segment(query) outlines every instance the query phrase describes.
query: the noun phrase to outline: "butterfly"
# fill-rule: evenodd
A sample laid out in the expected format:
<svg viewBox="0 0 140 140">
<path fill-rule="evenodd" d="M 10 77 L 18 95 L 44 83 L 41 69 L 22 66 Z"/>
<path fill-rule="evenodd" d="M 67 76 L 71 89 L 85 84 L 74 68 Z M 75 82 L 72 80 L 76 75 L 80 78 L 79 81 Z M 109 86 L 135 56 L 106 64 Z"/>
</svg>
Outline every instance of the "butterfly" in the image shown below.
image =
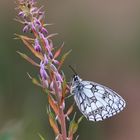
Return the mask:
<svg viewBox="0 0 140 140">
<path fill-rule="evenodd" d="M 90 81 L 86 81 L 82 80 L 77 74 L 73 76 L 73 77 L 70 90 L 71 94 L 74 95 L 74 98 L 77 105 L 82 114 L 90 121 L 101 121 L 113 116 L 123 110 L 126 105 L 126 103 L 124 99 L 114 91 L 111 89 L 107 87 L 97 83 Z"/>
</svg>

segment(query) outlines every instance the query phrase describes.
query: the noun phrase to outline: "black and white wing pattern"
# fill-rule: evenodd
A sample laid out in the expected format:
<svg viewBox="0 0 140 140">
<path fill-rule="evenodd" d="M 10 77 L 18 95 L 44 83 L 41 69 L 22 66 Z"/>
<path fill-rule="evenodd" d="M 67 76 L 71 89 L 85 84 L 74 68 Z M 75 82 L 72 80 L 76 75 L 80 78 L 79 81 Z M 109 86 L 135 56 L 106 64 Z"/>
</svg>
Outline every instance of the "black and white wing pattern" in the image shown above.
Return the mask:
<svg viewBox="0 0 140 140">
<path fill-rule="evenodd" d="M 114 91 L 109 88 L 94 82 L 88 81 L 84 81 L 79 78 L 79 76 L 74 76 L 72 83 L 71 90 L 71 94 L 75 95 L 74 96 L 75 101 L 78 107 L 81 112 L 88 120 L 93 121 L 101 121 L 105 119 L 113 116 L 123 110 L 126 105 L 126 104 L 123 98 Z"/>
</svg>

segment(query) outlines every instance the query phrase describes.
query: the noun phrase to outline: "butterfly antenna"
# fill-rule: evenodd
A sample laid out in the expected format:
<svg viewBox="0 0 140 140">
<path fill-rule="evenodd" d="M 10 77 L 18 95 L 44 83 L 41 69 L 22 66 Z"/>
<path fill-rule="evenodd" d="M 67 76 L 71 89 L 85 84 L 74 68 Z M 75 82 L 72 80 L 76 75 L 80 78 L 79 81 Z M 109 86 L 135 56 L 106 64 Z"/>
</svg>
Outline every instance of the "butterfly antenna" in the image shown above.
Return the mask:
<svg viewBox="0 0 140 140">
<path fill-rule="evenodd" d="M 69 64 L 70 69 L 74 72 L 75 75 L 77 75 L 77 73 L 74 68 L 70 65 Z"/>
</svg>

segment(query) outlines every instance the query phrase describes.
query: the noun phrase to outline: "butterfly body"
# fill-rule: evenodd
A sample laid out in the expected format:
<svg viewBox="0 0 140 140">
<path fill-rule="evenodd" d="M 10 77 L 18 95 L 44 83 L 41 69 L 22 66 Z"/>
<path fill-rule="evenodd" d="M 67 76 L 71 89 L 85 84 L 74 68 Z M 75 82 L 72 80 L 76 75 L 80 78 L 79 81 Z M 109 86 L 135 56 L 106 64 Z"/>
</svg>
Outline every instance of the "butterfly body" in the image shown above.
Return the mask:
<svg viewBox="0 0 140 140">
<path fill-rule="evenodd" d="M 126 104 L 123 98 L 114 91 L 107 87 L 94 82 L 82 80 L 79 76 L 75 75 L 73 78 L 71 88 L 71 94 L 75 95 L 74 96 L 75 101 L 78 107 L 81 112 L 88 120 L 93 121 L 101 121 L 112 116 L 113 116 L 121 111 L 122 111 Z"/>
</svg>

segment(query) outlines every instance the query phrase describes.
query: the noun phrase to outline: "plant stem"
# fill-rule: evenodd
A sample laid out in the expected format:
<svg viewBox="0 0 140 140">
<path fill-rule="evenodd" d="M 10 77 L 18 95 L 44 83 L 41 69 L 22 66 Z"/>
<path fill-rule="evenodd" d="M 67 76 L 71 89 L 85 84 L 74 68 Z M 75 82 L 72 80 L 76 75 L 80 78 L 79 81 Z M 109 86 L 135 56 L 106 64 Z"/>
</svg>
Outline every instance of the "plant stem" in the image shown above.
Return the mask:
<svg viewBox="0 0 140 140">
<path fill-rule="evenodd" d="M 66 126 L 65 116 L 63 110 L 62 106 L 60 109 L 60 113 L 61 127 L 61 131 L 63 140 L 66 140 L 67 139 Z"/>
<path fill-rule="evenodd" d="M 59 112 L 60 124 L 61 128 L 62 140 L 66 140 L 67 138 L 66 122 L 65 117 L 63 105 L 63 103 L 61 103 L 61 98 L 62 98 L 60 94 L 59 93 L 59 91 L 58 87 L 56 83 L 56 80 L 54 80 L 55 89 L 57 94 L 56 95 L 56 100 L 58 101 L 59 107 Z"/>
</svg>

